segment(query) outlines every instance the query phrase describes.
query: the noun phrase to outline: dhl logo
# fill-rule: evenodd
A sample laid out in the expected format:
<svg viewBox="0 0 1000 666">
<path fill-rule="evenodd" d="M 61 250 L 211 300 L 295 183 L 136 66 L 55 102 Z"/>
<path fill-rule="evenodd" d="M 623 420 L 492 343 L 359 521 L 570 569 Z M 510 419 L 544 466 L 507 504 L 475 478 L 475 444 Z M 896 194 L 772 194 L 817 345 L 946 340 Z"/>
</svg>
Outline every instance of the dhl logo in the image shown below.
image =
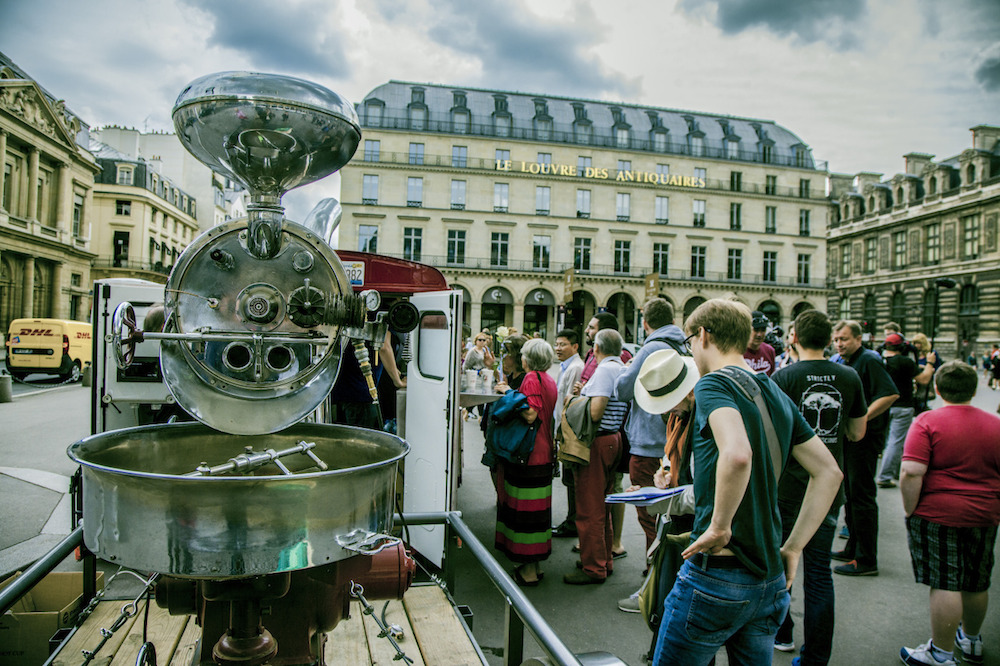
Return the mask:
<svg viewBox="0 0 1000 666">
<path fill-rule="evenodd" d="M 31 329 L 23 328 L 19 331 L 19 335 L 24 336 L 54 336 L 52 329 Z"/>
<path fill-rule="evenodd" d="M 76 338 L 79 339 L 90 339 L 92 335 L 88 332 L 77 332 L 76 334 Z"/>
</svg>

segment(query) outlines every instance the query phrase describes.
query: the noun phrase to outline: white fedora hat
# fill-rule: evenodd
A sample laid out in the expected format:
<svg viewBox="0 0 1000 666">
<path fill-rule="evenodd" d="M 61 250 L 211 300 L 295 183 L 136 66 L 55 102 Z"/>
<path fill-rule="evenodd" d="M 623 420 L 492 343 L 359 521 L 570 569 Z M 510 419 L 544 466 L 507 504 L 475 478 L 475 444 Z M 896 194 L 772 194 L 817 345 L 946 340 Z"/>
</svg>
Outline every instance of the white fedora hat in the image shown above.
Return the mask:
<svg viewBox="0 0 1000 666">
<path fill-rule="evenodd" d="M 673 408 L 683 400 L 694 387 L 700 376 L 693 358 L 681 355 L 673 349 L 655 351 L 645 359 L 637 377 L 634 390 L 634 396 L 637 403 L 644 411 L 653 414 L 662 414 Z"/>
</svg>

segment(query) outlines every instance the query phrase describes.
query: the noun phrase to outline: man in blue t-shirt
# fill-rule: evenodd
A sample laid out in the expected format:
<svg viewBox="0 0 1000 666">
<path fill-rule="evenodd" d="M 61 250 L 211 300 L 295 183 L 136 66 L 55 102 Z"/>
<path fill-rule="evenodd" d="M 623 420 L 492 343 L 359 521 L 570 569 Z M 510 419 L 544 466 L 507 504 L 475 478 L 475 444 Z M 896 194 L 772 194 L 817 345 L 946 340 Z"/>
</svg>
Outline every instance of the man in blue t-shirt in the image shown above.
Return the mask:
<svg viewBox="0 0 1000 666">
<path fill-rule="evenodd" d="M 834 499 L 842 477 L 831 454 L 807 424 L 792 402 L 765 375 L 752 372 L 742 356 L 751 333 L 751 313 L 745 305 L 731 300 L 713 299 L 700 305 L 684 324 L 701 377 L 695 389 L 695 431 L 693 440 L 695 520 L 691 535 L 693 541 L 683 553 L 686 560 L 666 601 L 654 656 L 654 664 L 709 664 L 720 646 L 725 645 L 732 663 L 770 663 L 776 630 L 789 606 L 787 587 L 794 577 L 803 548 L 824 519 Z M 807 497 L 783 547 L 777 498 L 778 470 L 772 461 L 772 452 L 782 469 L 791 455 L 809 474 Z M 777 451 L 772 451 L 760 411 L 732 378 L 718 371 L 743 373 L 761 394 L 775 432 Z"/>
</svg>

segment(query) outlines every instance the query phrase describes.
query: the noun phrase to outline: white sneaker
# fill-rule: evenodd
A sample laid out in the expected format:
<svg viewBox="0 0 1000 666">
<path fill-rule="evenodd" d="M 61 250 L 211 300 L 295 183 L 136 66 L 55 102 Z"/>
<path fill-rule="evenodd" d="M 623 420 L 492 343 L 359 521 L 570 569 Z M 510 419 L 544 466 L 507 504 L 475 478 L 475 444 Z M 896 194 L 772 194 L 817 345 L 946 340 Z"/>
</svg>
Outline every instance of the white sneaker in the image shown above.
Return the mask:
<svg viewBox="0 0 1000 666">
<path fill-rule="evenodd" d="M 635 592 L 627 598 L 619 600 L 618 605 L 619 610 L 629 613 L 640 613 L 639 602 L 639 593 Z"/>
<path fill-rule="evenodd" d="M 947 659 L 943 661 L 938 660 L 933 654 L 932 640 L 915 648 L 902 647 L 900 651 L 900 659 L 904 664 L 913 665 L 948 666 L 957 666 L 957 662 L 953 659 Z"/>
<path fill-rule="evenodd" d="M 956 633 L 955 646 L 962 654 L 962 659 L 965 663 L 974 664 L 983 664 L 983 643 L 981 638 L 972 639 L 964 635 L 960 627 Z"/>
</svg>

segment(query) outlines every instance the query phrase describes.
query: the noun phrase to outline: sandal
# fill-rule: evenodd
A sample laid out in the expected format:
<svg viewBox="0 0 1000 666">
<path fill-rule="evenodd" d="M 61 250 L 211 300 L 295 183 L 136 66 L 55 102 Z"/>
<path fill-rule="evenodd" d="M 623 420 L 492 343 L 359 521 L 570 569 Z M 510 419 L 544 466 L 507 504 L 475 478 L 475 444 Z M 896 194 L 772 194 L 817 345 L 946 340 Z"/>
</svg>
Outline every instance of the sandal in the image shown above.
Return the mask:
<svg viewBox="0 0 1000 666">
<path fill-rule="evenodd" d="M 516 567 L 513 571 L 513 577 L 518 585 L 521 587 L 534 587 L 539 585 L 544 576 L 543 572 L 539 572 L 536 579 L 532 581 L 530 581 L 524 578 L 521 572 L 521 567 Z"/>
</svg>

